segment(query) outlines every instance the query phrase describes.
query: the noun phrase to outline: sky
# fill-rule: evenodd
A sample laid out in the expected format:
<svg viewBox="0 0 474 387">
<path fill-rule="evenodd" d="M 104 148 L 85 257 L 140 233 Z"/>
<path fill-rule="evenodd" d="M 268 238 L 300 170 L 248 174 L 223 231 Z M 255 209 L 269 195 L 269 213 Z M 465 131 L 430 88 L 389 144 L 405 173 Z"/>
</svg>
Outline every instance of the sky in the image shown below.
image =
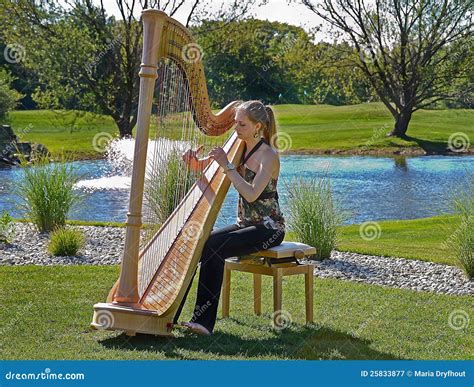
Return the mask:
<svg viewBox="0 0 474 387">
<path fill-rule="evenodd" d="M 294 4 L 288 5 L 287 0 L 270 0 L 268 4 L 255 9 L 254 12 L 255 17 L 259 19 L 273 21 L 285 22 L 293 25 L 300 26 L 306 29 L 313 27 L 321 23 L 319 18 L 307 8 L 300 4 Z M 181 8 L 173 17 L 184 24 L 190 9 L 190 2 L 185 2 L 188 3 Z M 120 16 L 115 0 L 104 0 L 104 5 L 107 11 L 111 14 L 118 16 Z M 208 2 L 212 8 L 218 9 L 224 1 L 208 0 Z"/>
</svg>

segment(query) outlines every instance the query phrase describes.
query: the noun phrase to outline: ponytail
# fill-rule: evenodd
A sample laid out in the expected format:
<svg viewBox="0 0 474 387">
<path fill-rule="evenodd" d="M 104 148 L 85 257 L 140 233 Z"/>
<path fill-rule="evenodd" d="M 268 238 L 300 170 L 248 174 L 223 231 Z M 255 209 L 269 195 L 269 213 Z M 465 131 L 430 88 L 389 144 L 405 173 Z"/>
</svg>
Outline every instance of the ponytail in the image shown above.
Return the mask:
<svg viewBox="0 0 474 387">
<path fill-rule="evenodd" d="M 268 116 L 268 122 L 264 129 L 264 134 L 263 132 L 264 137 L 267 141 L 273 148 L 278 149 L 278 142 L 277 131 L 276 122 L 273 110 L 268 104 L 265 108 L 266 111 Z"/>
</svg>

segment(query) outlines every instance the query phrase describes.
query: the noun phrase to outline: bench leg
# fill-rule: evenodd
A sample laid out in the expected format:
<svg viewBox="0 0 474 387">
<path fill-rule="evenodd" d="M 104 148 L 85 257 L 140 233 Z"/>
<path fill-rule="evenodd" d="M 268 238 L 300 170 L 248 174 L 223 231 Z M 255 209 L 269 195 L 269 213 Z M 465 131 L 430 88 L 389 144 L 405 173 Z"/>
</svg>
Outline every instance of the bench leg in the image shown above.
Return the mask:
<svg viewBox="0 0 474 387">
<path fill-rule="evenodd" d="M 261 274 L 253 274 L 254 290 L 254 312 L 257 316 L 261 314 L 261 282 L 262 284 Z"/>
<path fill-rule="evenodd" d="M 222 289 L 222 314 L 224 318 L 229 317 L 230 305 L 230 295 L 231 275 L 231 271 L 228 267 L 226 263 L 224 269 L 224 275 Z"/>
<path fill-rule="evenodd" d="M 274 311 L 274 323 L 276 327 L 278 324 L 279 314 L 281 313 L 282 305 L 282 270 L 280 269 L 274 269 L 273 280 L 273 289 Z"/>
<path fill-rule="evenodd" d="M 305 275 L 305 289 L 306 309 L 306 323 L 308 324 L 313 323 L 313 265 L 308 265 L 308 271 Z"/>
</svg>

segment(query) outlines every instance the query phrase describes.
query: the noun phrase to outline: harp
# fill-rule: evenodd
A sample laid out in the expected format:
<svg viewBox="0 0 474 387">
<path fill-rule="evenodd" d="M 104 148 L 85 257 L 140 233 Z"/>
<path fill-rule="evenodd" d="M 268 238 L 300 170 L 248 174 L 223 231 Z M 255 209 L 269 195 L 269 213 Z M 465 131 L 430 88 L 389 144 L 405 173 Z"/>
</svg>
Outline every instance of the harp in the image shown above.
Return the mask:
<svg viewBox="0 0 474 387">
<path fill-rule="evenodd" d="M 148 9 L 142 12 L 143 30 L 143 42 L 138 111 L 129 207 L 127 217 L 125 243 L 120 276 L 110 291 L 106 302 L 95 304 L 92 326 L 97 329 L 121 330 L 133 336 L 136 332 L 159 335 L 170 335 L 173 319 L 196 269 L 206 240 L 211 231 L 231 183 L 214 160 L 197 176 L 181 167 L 176 169 L 182 150 L 203 142 L 210 147 L 222 141 L 227 132 L 231 133 L 222 145 L 230 161 L 236 163 L 242 157 L 243 143 L 231 129 L 234 123 L 234 115 L 237 102 L 232 102 L 215 115 L 211 109 L 199 49 L 184 26 L 160 11 Z M 156 140 L 150 140 L 150 122 L 156 117 Z M 168 180 L 175 183 L 168 186 Z"/>
</svg>

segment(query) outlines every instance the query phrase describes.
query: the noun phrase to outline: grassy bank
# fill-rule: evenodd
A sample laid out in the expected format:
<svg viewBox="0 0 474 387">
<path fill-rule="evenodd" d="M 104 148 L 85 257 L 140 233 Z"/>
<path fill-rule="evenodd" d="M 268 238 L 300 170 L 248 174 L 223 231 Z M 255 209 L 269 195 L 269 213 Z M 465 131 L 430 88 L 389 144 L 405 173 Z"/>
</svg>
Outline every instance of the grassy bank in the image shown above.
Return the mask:
<svg viewBox="0 0 474 387">
<path fill-rule="evenodd" d="M 393 119 L 382 103 L 370 103 L 338 107 L 326 105 L 313 106 L 297 105 L 282 105 L 277 107 L 276 111 L 281 130 L 287 132 L 292 140 L 292 150 L 311 153 L 342 153 L 383 154 L 404 153 L 408 154 L 441 153 L 446 149 L 449 136 L 456 132 L 463 132 L 471 139 L 474 135 L 474 128 L 472 124 L 474 117 L 474 112 L 470 110 L 422 110 L 415 112 L 411 121 L 408 132 L 409 140 L 384 137 L 393 126 Z"/>
<path fill-rule="evenodd" d="M 454 232 L 460 223 L 460 217 L 444 215 L 435 217 L 407 220 L 401 220 L 381 221 L 377 222 L 380 228 L 379 237 L 373 240 L 365 240 L 360 236 L 361 225 L 351 225 L 341 227 L 341 241 L 338 246 L 338 250 L 345 251 L 350 251 L 367 254 L 408 258 L 447 264 L 452 265 L 456 265 L 454 253 L 442 243 Z"/>
<path fill-rule="evenodd" d="M 279 105 L 275 107 L 280 131 L 287 133 L 291 141 L 291 152 L 322 154 L 330 153 L 341 154 L 393 154 L 404 153 L 408 154 L 441 153 L 446 149 L 449 136 L 456 132 L 464 132 L 470 139 L 474 138 L 474 129 L 472 125 L 474 114 L 472 110 L 422 110 L 414 113 L 408 133 L 410 137 L 406 140 L 384 137 L 393 125 L 393 119 L 381 103 L 371 103 L 348 106 L 310 105 Z M 93 146 L 93 138 L 97 133 L 104 132 L 116 136 L 118 131 L 111 117 L 86 115 L 72 125 L 71 114 L 59 115 L 50 111 L 15 111 L 10 114 L 13 127 L 22 140 L 42 143 L 54 152 L 64 151 L 75 153 L 78 158 L 100 157 L 100 153 Z"/>
<path fill-rule="evenodd" d="M 10 113 L 11 124 L 15 132 L 21 141 L 26 141 L 40 143 L 44 144 L 51 152 L 56 153 L 64 152 L 73 154 L 75 158 L 81 159 L 96 158 L 101 157 L 101 153 L 94 149 L 93 145 L 93 141 L 95 134 L 103 132 L 115 137 L 118 133 L 116 126 L 111 117 L 88 114 L 73 122 L 74 115 L 69 112 L 57 112 L 41 110 L 32 110 L 30 111 L 15 111 Z"/>
<path fill-rule="evenodd" d="M 199 337 L 177 330 L 177 337 L 172 340 L 141 335 L 131 338 L 116 332 L 94 331 L 89 328 L 93 303 L 105 300 L 108 291 L 118 276 L 118 266 L 33 267 L 0 267 L 0 293 L 3 301 L 0 310 L 0 324 L 2 331 L 0 353 L 1 359 L 467 359 L 472 358 L 473 335 L 470 326 L 461 330 L 453 330 L 449 324 L 450 315 L 456 310 L 470 311 L 472 300 L 467 296 L 451 296 L 397 289 L 326 279 L 316 279 L 314 293 L 315 326 L 304 326 L 304 285 L 299 276 L 286 277 L 283 286 L 283 307 L 291 317 L 292 324 L 284 331 L 273 331 L 270 324 L 272 308 L 270 278 L 264 278 L 263 291 L 262 316 L 252 316 L 251 277 L 243 273 L 232 274 L 231 318 L 218 321 L 214 337 Z M 193 306 L 196 287 L 191 290 L 182 318 L 189 318 Z"/>
</svg>

